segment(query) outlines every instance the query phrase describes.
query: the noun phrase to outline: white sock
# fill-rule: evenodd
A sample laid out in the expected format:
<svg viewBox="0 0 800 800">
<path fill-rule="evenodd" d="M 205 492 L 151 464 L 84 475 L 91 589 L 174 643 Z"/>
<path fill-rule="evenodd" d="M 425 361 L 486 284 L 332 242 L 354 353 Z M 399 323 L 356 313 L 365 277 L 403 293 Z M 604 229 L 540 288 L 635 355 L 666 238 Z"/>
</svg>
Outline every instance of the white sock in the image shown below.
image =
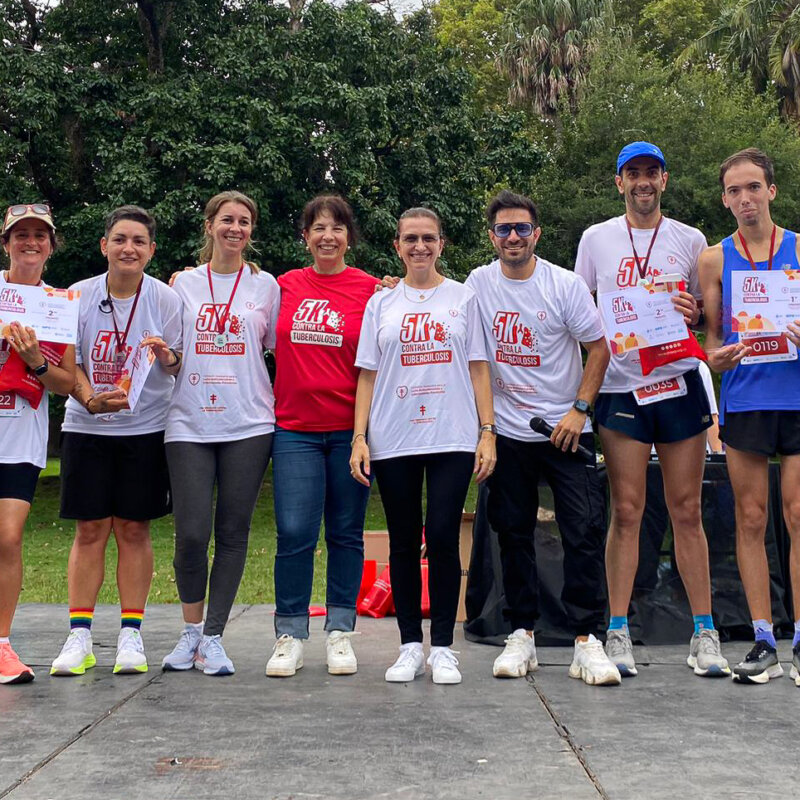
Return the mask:
<svg viewBox="0 0 800 800">
<path fill-rule="evenodd" d="M 185 623 L 185 630 L 194 630 L 202 635 L 204 625 L 204 621 L 197 623 Z"/>
</svg>

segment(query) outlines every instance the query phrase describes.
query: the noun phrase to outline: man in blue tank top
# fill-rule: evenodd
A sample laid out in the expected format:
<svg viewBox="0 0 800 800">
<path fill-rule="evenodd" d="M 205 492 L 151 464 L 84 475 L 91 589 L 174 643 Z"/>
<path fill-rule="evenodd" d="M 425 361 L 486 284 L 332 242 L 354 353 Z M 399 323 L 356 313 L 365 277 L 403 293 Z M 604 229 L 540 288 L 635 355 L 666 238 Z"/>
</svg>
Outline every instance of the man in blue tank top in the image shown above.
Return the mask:
<svg viewBox="0 0 800 800">
<path fill-rule="evenodd" d="M 734 287 L 742 286 L 741 297 L 745 298 L 750 284 L 755 291 L 767 295 L 765 274 L 774 269 L 788 271 L 787 282 L 796 275 L 799 281 L 798 235 L 773 224 L 769 207 L 776 194 L 773 165 L 767 155 L 752 147 L 728 157 L 719 168 L 723 205 L 731 211 L 738 224 L 737 232 L 700 255 L 699 268 L 708 325 L 706 343 L 711 368 L 723 374 L 719 414 L 720 437 L 726 443 L 728 470 L 735 497 L 737 559 L 755 630 L 755 645 L 733 672 L 734 681 L 764 683 L 783 674 L 772 628 L 769 575 L 765 545 L 768 487 L 768 458 L 780 455 L 784 517 L 791 537 L 790 569 L 795 617 L 800 617 L 800 390 L 800 361 L 796 350 L 800 343 L 800 318 L 786 324 L 784 330 L 772 325 L 768 314 L 755 313 L 756 306 L 734 298 Z M 800 620 L 795 622 L 791 676 L 800 687 Z"/>
</svg>

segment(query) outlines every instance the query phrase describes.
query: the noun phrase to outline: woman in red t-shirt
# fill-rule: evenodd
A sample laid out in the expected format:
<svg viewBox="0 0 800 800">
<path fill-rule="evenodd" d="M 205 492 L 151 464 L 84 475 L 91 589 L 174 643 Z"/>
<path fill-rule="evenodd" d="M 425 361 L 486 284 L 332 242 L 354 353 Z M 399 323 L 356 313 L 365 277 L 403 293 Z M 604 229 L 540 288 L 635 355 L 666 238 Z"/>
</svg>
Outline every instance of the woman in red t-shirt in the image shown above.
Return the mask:
<svg viewBox="0 0 800 800">
<path fill-rule="evenodd" d="M 278 539 L 275 569 L 276 599 L 275 629 L 278 640 L 265 670 L 268 676 L 291 676 L 303 665 L 303 641 L 309 637 L 308 612 L 313 576 L 314 556 L 323 517 L 328 554 L 327 575 L 327 661 L 330 674 L 353 674 L 358 668 L 349 637 L 355 626 L 357 600 L 363 565 L 363 525 L 370 488 L 351 479 L 349 466 L 358 371 L 354 365 L 364 308 L 379 281 L 361 270 L 345 265 L 344 256 L 357 237 L 353 213 L 346 201 L 335 195 L 321 195 L 308 202 L 302 214 L 302 234 L 313 260 L 312 266 L 289 271 L 280 277 L 281 299 L 277 328 L 275 398 L 276 426 L 273 451 L 274 495 Z"/>
</svg>

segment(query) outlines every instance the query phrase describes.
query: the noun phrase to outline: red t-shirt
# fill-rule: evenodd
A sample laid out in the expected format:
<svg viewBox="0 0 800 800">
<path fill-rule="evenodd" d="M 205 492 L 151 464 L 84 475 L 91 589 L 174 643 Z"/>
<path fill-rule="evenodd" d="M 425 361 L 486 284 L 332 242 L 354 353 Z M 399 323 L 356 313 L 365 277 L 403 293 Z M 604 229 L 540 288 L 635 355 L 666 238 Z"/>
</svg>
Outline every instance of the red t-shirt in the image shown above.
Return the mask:
<svg viewBox="0 0 800 800">
<path fill-rule="evenodd" d="M 278 278 L 281 297 L 277 328 L 275 353 L 277 369 L 274 389 L 276 401 L 275 411 L 277 426 L 296 431 L 332 431 L 352 429 L 358 370 L 355 366 L 355 358 L 365 306 L 380 281 L 359 269 L 348 267 L 341 273 L 331 275 L 317 274 L 312 267 L 290 270 Z"/>
</svg>

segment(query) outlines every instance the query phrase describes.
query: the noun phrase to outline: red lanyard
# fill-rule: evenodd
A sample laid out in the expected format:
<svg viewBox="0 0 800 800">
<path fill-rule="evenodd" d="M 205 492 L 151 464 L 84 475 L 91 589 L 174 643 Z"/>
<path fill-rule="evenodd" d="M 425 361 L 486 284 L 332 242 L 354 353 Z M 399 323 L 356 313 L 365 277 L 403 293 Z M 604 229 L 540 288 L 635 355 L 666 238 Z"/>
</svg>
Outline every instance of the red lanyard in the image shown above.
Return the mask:
<svg viewBox="0 0 800 800">
<path fill-rule="evenodd" d="M 244 267 L 244 263 L 240 266 L 234 286 L 226 306 L 221 315 L 215 301 L 211 274 L 212 270 L 209 262 L 207 269 L 208 282 L 215 316 L 217 320 L 217 324 L 215 331 L 220 334 L 224 333 L 230 311 L 242 274 Z"/>
<path fill-rule="evenodd" d="M 138 303 L 140 297 L 143 284 L 143 275 L 138 285 L 132 306 L 124 332 L 121 334 L 118 327 L 114 310 L 113 301 L 111 304 L 111 312 L 115 335 L 116 343 L 116 354 L 118 358 L 124 355 L 127 357 L 126 347 L 127 339 Z M 108 288 L 108 277 L 107 279 L 107 294 L 110 298 L 110 292 Z"/>
<path fill-rule="evenodd" d="M 627 217 L 625 219 L 632 249 L 635 264 L 641 279 L 646 277 L 650 256 L 658 234 L 660 226 L 663 220 L 663 215 L 661 215 L 654 230 L 644 261 L 644 265 L 642 266 L 634 244 L 631 225 Z"/>
<path fill-rule="evenodd" d="M 770 247 L 768 261 L 768 270 L 772 270 L 772 267 L 777 226 L 773 224 L 770 243 Z M 738 233 L 740 241 L 749 262 L 752 270 L 757 270 L 757 266 L 752 257 L 745 240 L 740 231 Z"/>
</svg>

